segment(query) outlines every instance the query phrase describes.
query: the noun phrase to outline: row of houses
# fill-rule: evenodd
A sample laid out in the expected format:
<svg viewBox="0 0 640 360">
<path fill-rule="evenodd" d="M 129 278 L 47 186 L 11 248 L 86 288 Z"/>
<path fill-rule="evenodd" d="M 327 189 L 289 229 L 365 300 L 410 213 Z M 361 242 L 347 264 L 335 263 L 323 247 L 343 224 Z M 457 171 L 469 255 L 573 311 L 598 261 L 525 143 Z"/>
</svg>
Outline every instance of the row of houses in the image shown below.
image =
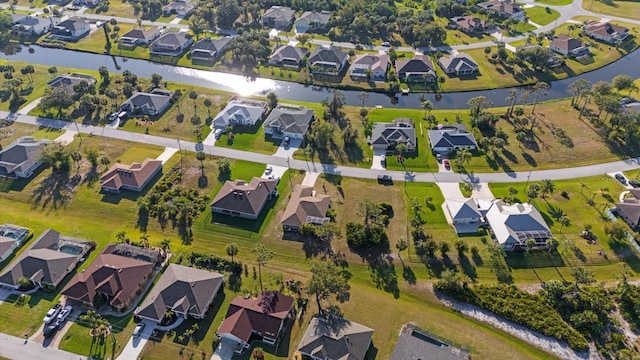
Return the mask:
<svg viewBox="0 0 640 360">
<path fill-rule="evenodd" d="M 386 81 L 388 71 L 391 66 L 390 57 L 386 54 L 360 54 L 355 56 L 350 65 L 349 76 L 355 80 L 376 81 Z M 307 58 L 307 64 L 313 74 L 330 75 L 336 75 L 342 73 L 349 64 L 349 55 L 336 47 L 316 47 Z M 398 77 L 404 81 L 435 81 L 436 77 L 435 67 L 428 55 L 417 55 L 412 58 L 396 60 L 394 70 Z M 477 73 L 479 68 L 477 63 L 466 53 L 455 53 L 450 55 L 443 56 L 438 59 L 438 64 L 445 73 L 459 76 L 464 75 L 469 75 Z M 279 45 L 273 51 L 269 60 L 269 65 L 299 69 L 308 53 L 308 49 L 287 45 Z"/>
<path fill-rule="evenodd" d="M 18 14 L 11 14 L 12 24 L 12 32 L 19 34 L 23 34 L 35 36 L 40 36 L 50 32 L 49 38 L 67 41 L 76 41 L 86 36 L 91 30 L 91 25 L 88 21 L 81 19 L 68 19 L 63 21 L 58 17 L 40 17 L 32 15 Z"/>
</svg>

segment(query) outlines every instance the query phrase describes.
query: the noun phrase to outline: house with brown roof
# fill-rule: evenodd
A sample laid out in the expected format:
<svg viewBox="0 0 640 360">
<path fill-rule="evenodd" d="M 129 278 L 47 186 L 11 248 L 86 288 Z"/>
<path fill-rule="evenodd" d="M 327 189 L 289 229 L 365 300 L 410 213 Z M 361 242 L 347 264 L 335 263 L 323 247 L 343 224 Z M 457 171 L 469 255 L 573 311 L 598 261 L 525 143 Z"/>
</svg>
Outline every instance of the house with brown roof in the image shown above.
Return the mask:
<svg viewBox="0 0 640 360">
<path fill-rule="evenodd" d="M 136 316 L 160 323 L 167 311 L 171 311 L 175 314 L 187 318 L 204 319 L 210 306 L 222 287 L 225 277 L 221 274 L 171 263 L 166 269 L 154 287 L 135 311 Z"/>
<path fill-rule="evenodd" d="M 509 0 L 490 0 L 492 1 L 478 3 L 475 5 L 488 11 L 493 11 L 498 14 L 499 14 L 505 18 L 511 18 L 517 21 L 525 21 L 526 17 L 526 14 L 520 6 L 513 1 Z"/>
<path fill-rule="evenodd" d="M 315 317 L 311 320 L 303 337 L 298 347 L 298 352 L 313 359 L 332 360 L 364 360 L 372 341 L 374 330 L 362 325 L 337 316 L 330 316 L 326 318 Z"/>
<path fill-rule="evenodd" d="M 634 189 L 636 188 L 628 190 L 631 196 L 623 198 L 623 201 L 615 204 L 617 215 L 625 221 L 633 230 L 638 231 L 640 228 L 640 189 Z"/>
<path fill-rule="evenodd" d="M 262 210 L 267 202 L 278 195 L 277 186 L 279 180 L 254 177 L 249 184 L 243 180 L 229 180 L 225 182 L 220 190 L 215 197 L 210 205 L 213 213 L 245 218 L 254 220 L 258 218 Z"/>
<path fill-rule="evenodd" d="M 141 191 L 156 175 L 162 171 L 162 161 L 148 158 L 141 163 L 135 162 L 129 165 L 118 163 L 114 164 L 100 179 L 101 189 L 106 192 L 111 192 L 118 193 L 122 190 Z"/>
<path fill-rule="evenodd" d="M 578 57 L 590 54 L 589 46 L 585 44 L 581 41 L 575 38 L 569 36 L 565 34 L 560 34 L 551 41 L 549 45 L 549 49 L 557 53 L 561 54 L 565 56 L 569 56 Z"/>
<path fill-rule="evenodd" d="M 236 349 L 240 351 L 249 347 L 249 340 L 253 334 L 262 339 L 263 342 L 274 346 L 285 329 L 286 319 L 292 315 L 293 298 L 285 295 L 277 291 L 263 291 L 258 298 L 236 297 L 231 303 L 224 320 L 217 331 L 217 336 L 221 338 L 227 339 L 237 344 Z"/>
<path fill-rule="evenodd" d="M 79 273 L 70 281 L 62 292 L 69 299 L 81 302 L 87 306 L 93 307 L 97 304 L 106 303 L 117 309 L 123 309 L 130 305 L 135 298 L 149 281 L 153 279 L 154 268 L 159 259 L 159 251 L 144 249 L 130 244 L 110 244 L 103 251 L 84 272 Z"/>
<path fill-rule="evenodd" d="M 12 177 L 27 178 L 31 177 L 38 167 L 42 164 L 41 158 L 42 150 L 53 141 L 48 140 L 37 140 L 32 137 L 21 137 L 0 152 L 0 176 L 5 177 Z"/>
<path fill-rule="evenodd" d="M 592 38 L 606 42 L 612 44 L 616 43 L 618 41 L 624 41 L 629 35 L 629 29 L 622 26 L 620 26 L 606 22 L 602 22 L 590 21 L 582 29 L 584 34 Z"/>
<path fill-rule="evenodd" d="M 308 223 L 320 225 L 331 220 L 326 215 L 330 205 L 330 196 L 316 193 L 312 186 L 296 185 L 282 217 L 281 221 L 284 231 L 300 231 L 303 225 Z"/>
<path fill-rule="evenodd" d="M 457 29 L 465 33 L 479 33 L 484 32 L 487 27 L 485 20 L 484 20 L 472 15 L 465 16 L 457 16 L 450 19 L 449 27 Z"/>
<path fill-rule="evenodd" d="M 436 75 L 433 64 L 429 57 L 426 55 L 417 55 L 409 59 L 400 59 L 395 61 L 395 70 L 398 77 L 401 81 L 410 82 L 414 82 L 423 81 L 432 82 L 436 80 Z"/>
<path fill-rule="evenodd" d="M 23 278 L 29 280 L 37 286 L 42 287 L 57 287 L 64 279 L 84 258 L 94 245 L 86 241 L 64 236 L 54 230 L 49 229 L 42 233 L 38 239 L 15 260 L 0 275 L 0 285 L 19 287 L 19 280 Z"/>
</svg>

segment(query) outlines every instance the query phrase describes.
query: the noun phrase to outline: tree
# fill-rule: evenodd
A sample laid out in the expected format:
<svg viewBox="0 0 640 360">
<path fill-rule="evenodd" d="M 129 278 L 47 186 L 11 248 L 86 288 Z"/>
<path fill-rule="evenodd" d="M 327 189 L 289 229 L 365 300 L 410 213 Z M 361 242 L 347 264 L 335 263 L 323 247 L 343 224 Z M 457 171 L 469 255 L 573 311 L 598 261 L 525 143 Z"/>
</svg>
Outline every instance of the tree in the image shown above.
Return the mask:
<svg viewBox="0 0 640 360">
<path fill-rule="evenodd" d="M 456 240 L 454 245 L 458 253 L 459 257 L 463 257 L 465 252 L 468 251 L 468 247 L 465 241 L 461 239 L 457 239 L 459 240 Z"/>
<path fill-rule="evenodd" d="M 469 99 L 467 103 L 469 107 L 471 116 L 476 117 L 485 109 L 492 106 L 493 104 L 483 96 L 480 96 Z"/>
<path fill-rule="evenodd" d="M 189 93 L 189 98 L 193 100 L 194 106 L 194 113 L 196 110 L 196 100 L 198 97 L 198 95 L 196 91 L 195 90 L 191 90 Z"/>
<path fill-rule="evenodd" d="M 333 296 L 339 299 L 344 298 L 350 288 L 348 284 L 348 279 L 345 272 L 332 262 L 324 261 L 314 261 L 311 266 L 310 271 L 311 275 L 306 283 L 307 292 L 315 296 L 319 314 L 325 314 L 322 303 L 327 301 Z"/>
<path fill-rule="evenodd" d="M 525 240 L 525 246 L 527 250 L 527 252 L 531 251 L 532 249 L 536 247 L 536 245 L 537 245 L 535 240 L 531 238 L 529 238 Z"/>
<path fill-rule="evenodd" d="M 572 274 L 574 276 L 576 284 L 583 284 L 587 285 L 594 284 L 596 281 L 594 273 L 590 270 L 579 266 L 576 266 L 571 268 Z"/>
<path fill-rule="evenodd" d="M 144 232 L 142 234 L 141 232 L 140 238 L 141 246 L 142 244 L 143 248 L 148 248 L 149 246 L 149 237 L 148 233 Z"/>
<path fill-rule="evenodd" d="M 267 100 L 268 98 L 270 108 L 275 108 L 278 104 L 278 98 L 276 94 L 272 92 L 270 92 L 267 96 Z"/>
<path fill-rule="evenodd" d="M 395 148 L 395 149 L 398 153 L 399 154 L 398 157 L 399 162 L 403 163 L 404 161 L 404 156 L 403 158 L 404 153 L 408 151 L 408 146 L 404 143 L 398 143 Z"/>
<path fill-rule="evenodd" d="M 151 80 L 154 88 L 159 88 L 163 78 L 161 75 L 160 75 L 156 73 L 153 73 L 151 76 Z"/>
<path fill-rule="evenodd" d="M 164 238 L 160 243 L 160 248 L 165 252 L 167 252 L 171 247 L 170 240 L 166 238 Z"/>
<path fill-rule="evenodd" d="M 231 164 L 229 160 L 225 158 L 224 158 L 217 160 L 217 164 L 219 173 L 219 177 L 220 179 L 224 179 L 226 180 L 230 178 L 231 174 Z"/>
<path fill-rule="evenodd" d="M 517 91 L 514 89 L 510 89 L 509 91 L 509 95 L 508 95 L 505 100 L 509 105 L 506 115 L 507 117 L 511 117 L 513 113 L 513 110 L 518 99 Z"/>
<path fill-rule="evenodd" d="M 205 98 L 203 102 L 203 103 L 207 109 L 208 118 L 212 117 L 211 116 L 210 107 L 211 109 L 212 103 L 212 102 L 209 98 Z"/>
<path fill-rule="evenodd" d="M 195 36 L 197 41 L 199 39 L 199 35 L 202 34 L 205 29 L 207 24 L 206 23 L 201 17 L 197 16 L 193 16 L 189 24 L 189 28 L 193 33 Z"/>
<path fill-rule="evenodd" d="M 561 229 L 560 232 L 562 232 L 562 228 L 567 227 L 571 225 L 571 222 L 569 218 L 565 215 L 566 216 L 562 216 L 558 221 L 561 225 Z"/>
<path fill-rule="evenodd" d="M 233 263 L 234 255 L 235 257 L 238 253 L 238 248 L 236 243 L 234 242 L 229 244 L 226 247 L 226 254 L 231 257 L 231 260 Z"/>
<path fill-rule="evenodd" d="M 552 180 L 548 179 L 543 179 L 540 184 L 540 191 L 542 194 L 543 199 L 548 194 L 552 194 L 555 190 L 555 185 Z"/>
<path fill-rule="evenodd" d="M 47 166 L 49 166 L 55 171 L 60 171 L 67 172 L 70 168 L 70 151 L 65 148 L 62 144 L 55 142 L 45 147 L 42 151 L 40 160 Z"/>
<path fill-rule="evenodd" d="M 407 249 L 408 248 L 408 244 L 406 240 L 400 238 L 396 244 L 396 248 L 398 251 L 398 256 L 402 262 L 401 252 Z"/>
<path fill-rule="evenodd" d="M 361 101 L 361 109 L 364 109 L 364 106 L 366 101 L 369 97 L 370 96 L 369 93 L 365 92 L 363 92 L 358 95 L 358 96 Z"/>
<path fill-rule="evenodd" d="M 52 66 L 48 68 L 48 73 L 52 75 L 51 76 L 53 79 L 56 75 L 58 70 L 57 69 L 55 66 Z"/>
<path fill-rule="evenodd" d="M 264 289 L 262 284 L 261 271 L 262 266 L 266 265 L 275 255 L 275 253 L 261 244 L 257 244 L 252 250 L 256 257 L 256 261 L 258 265 L 259 273 L 260 290 Z"/>
<path fill-rule="evenodd" d="M 424 118 L 426 119 L 428 115 L 434 108 L 434 107 L 433 103 L 429 100 L 428 99 L 426 100 L 422 100 L 420 104 L 422 110 L 423 108 L 424 112 Z"/>
<path fill-rule="evenodd" d="M 535 94 L 535 96 L 532 110 L 532 114 L 534 114 L 536 106 L 540 97 L 540 96 L 545 95 L 547 94 L 550 87 L 549 86 L 546 82 L 538 82 L 533 86 L 532 90 Z"/>
<path fill-rule="evenodd" d="M 620 91 L 631 88 L 632 84 L 634 84 L 634 80 L 631 76 L 622 74 L 616 76 L 612 79 L 612 83 L 613 87 Z"/>
<path fill-rule="evenodd" d="M 57 118 L 61 117 L 63 109 L 67 108 L 74 103 L 73 99 L 64 88 L 57 87 L 59 88 L 47 88 L 43 97 L 40 102 L 40 106 L 46 111 L 49 109 L 57 109 Z"/>
<path fill-rule="evenodd" d="M 595 95 L 604 96 L 613 94 L 612 93 L 612 85 L 604 81 L 599 81 L 594 84 L 593 84 L 591 88 L 591 92 Z"/>
<path fill-rule="evenodd" d="M 457 156 L 458 160 L 462 163 L 469 164 L 472 158 L 472 154 L 471 151 L 465 148 L 458 151 Z"/>
<path fill-rule="evenodd" d="M 31 87 L 33 83 L 33 79 L 32 74 L 36 73 L 35 72 L 35 69 L 33 65 L 27 65 L 23 67 L 20 69 L 21 73 L 27 77 L 29 82 L 28 84 L 28 88 L 32 88 Z"/>
<path fill-rule="evenodd" d="M 576 106 L 579 102 L 585 91 L 589 91 L 591 84 L 588 80 L 581 79 L 572 83 L 569 87 L 569 93 L 572 94 L 572 106 Z"/>
<path fill-rule="evenodd" d="M 450 250 L 451 249 L 449 243 L 445 241 L 442 241 L 439 245 L 439 249 L 441 253 L 442 257 L 448 257 L 448 253 Z"/>
<path fill-rule="evenodd" d="M 555 238 L 554 239 L 553 237 L 546 240 L 546 246 L 548 247 L 549 253 L 556 251 L 559 245 L 559 241 Z"/>
</svg>

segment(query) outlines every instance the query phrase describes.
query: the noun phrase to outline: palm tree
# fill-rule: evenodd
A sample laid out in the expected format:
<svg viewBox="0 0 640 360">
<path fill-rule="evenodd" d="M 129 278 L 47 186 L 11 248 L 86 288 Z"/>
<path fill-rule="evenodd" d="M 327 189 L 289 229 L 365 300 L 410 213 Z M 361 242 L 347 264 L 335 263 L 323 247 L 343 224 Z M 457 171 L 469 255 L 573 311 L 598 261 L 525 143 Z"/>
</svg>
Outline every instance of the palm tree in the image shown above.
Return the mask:
<svg viewBox="0 0 640 360">
<path fill-rule="evenodd" d="M 166 252 L 171 249 L 170 240 L 166 238 L 165 238 L 160 242 L 160 248 L 165 252 Z"/>
<path fill-rule="evenodd" d="M 541 181 L 540 188 L 540 192 L 542 193 L 542 197 L 545 198 L 545 195 L 550 194 L 552 194 L 555 190 L 555 185 L 552 180 L 548 179 L 545 179 Z"/>
<path fill-rule="evenodd" d="M 196 110 L 196 100 L 198 97 L 197 91 L 193 90 L 189 92 L 189 98 L 193 100 L 194 106 L 194 113 Z"/>
<path fill-rule="evenodd" d="M 559 224 L 560 222 L 561 228 L 560 232 L 562 232 L 562 229 L 571 225 L 570 219 L 565 215 L 558 220 Z"/>
<path fill-rule="evenodd" d="M 231 258 L 232 263 L 233 261 L 234 256 L 238 254 L 238 248 L 236 243 L 231 243 L 226 246 L 226 254 L 231 257 Z"/>
<path fill-rule="evenodd" d="M 258 265 L 260 287 L 261 291 L 264 289 L 262 284 L 261 271 L 261 267 L 264 265 L 275 256 L 275 253 L 261 244 L 257 244 L 251 251 L 256 255 L 256 261 Z"/>
<path fill-rule="evenodd" d="M 143 232 L 140 236 L 140 240 L 142 245 L 144 248 L 148 248 L 149 246 L 149 235 L 145 232 Z"/>
<path fill-rule="evenodd" d="M 366 101 L 369 97 L 370 96 L 369 93 L 365 92 L 363 92 L 357 96 L 361 99 L 361 108 L 364 108 L 364 105 Z"/>
<path fill-rule="evenodd" d="M 460 162 L 464 163 L 468 165 L 470 162 L 472 158 L 472 153 L 467 149 L 462 149 L 458 152 L 457 156 Z"/>
<path fill-rule="evenodd" d="M 212 105 L 212 101 L 210 99 L 206 98 L 203 102 L 203 103 L 207 108 L 208 117 L 211 117 L 210 108 Z"/>
<path fill-rule="evenodd" d="M 119 243 L 124 243 L 126 239 L 126 232 L 122 230 L 118 232 L 117 232 L 115 236 Z"/>
<path fill-rule="evenodd" d="M 193 17 L 193 18 L 190 22 L 189 27 L 191 31 L 192 31 L 196 38 L 197 41 L 199 37 L 199 36 L 204 30 L 206 26 L 206 22 L 202 18 L 198 17 Z"/>
<path fill-rule="evenodd" d="M 425 120 L 426 119 L 429 113 L 434 109 L 434 105 L 433 104 L 430 100 L 426 99 L 427 100 L 423 100 L 420 105 L 423 110 L 425 111 L 424 116 Z"/>
<path fill-rule="evenodd" d="M 555 237 L 554 239 L 553 237 L 546 240 L 546 244 L 550 253 L 557 250 L 559 243 L 559 242 Z"/>
<path fill-rule="evenodd" d="M 405 162 L 404 161 L 403 153 L 404 154 L 407 150 L 408 152 L 408 146 L 404 143 L 398 143 L 395 148 L 399 155 L 398 156 L 398 161 L 401 163 Z"/>
<path fill-rule="evenodd" d="M 403 261 L 400 253 L 408 248 L 408 245 L 407 241 L 401 238 L 398 241 L 396 244 L 396 248 L 398 251 L 398 257 L 400 258 L 401 262 Z"/>
</svg>

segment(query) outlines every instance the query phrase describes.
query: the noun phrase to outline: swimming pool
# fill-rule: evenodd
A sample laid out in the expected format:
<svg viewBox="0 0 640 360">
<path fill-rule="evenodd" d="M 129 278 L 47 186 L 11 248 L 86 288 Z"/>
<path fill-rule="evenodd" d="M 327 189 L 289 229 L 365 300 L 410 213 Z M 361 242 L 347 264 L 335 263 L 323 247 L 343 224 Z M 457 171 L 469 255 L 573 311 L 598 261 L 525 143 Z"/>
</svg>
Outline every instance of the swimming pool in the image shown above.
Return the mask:
<svg viewBox="0 0 640 360">
<path fill-rule="evenodd" d="M 77 255 L 81 254 L 83 250 L 82 247 L 65 244 L 66 245 L 62 245 L 59 249 L 59 251 L 64 253 L 73 255 Z"/>
</svg>

